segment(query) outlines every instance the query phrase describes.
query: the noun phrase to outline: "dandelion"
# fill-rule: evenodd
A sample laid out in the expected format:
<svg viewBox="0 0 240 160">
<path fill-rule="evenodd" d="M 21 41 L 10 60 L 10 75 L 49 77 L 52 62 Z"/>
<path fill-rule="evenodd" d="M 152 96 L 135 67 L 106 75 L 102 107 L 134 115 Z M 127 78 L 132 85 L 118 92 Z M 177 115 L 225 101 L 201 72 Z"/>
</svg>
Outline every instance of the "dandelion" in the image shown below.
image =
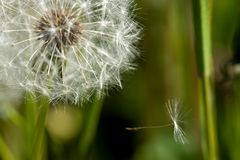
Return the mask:
<svg viewBox="0 0 240 160">
<path fill-rule="evenodd" d="M 85 100 L 95 93 L 101 93 L 110 86 L 117 85 L 121 87 L 121 73 L 134 68 L 133 61 L 137 54 L 135 44 L 139 38 L 140 28 L 134 20 L 131 10 L 133 4 L 131 0 L 41 0 L 37 1 L 33 0 L 0 0 L 0 7 L 1 18 L 0 27 L 0 62 L 1 72 L 5 73 L 6 81 L 10 78 L 15 80 L 14 85 L 24 88 L 29 91 L 36 91 L 48 96 L 52 100 L 67 100 L 76 103 L 80 100 Z"/>
<path fill-rule="evenodd" d="M 174 132 L 173 130 L 174 140 L 178 143 L 185 144 L 187 141 L 186 134 L 182 128 L 181 129 L 180 123 L 183 115 L 180 109 L 180 100 L 176 99 L 172 99 L 167 101 L 166 106 L 168 112 L 171 120 L 172 122 L 168 124 L 157 126 L 152 126 L 134 127 L 130 127 L 126 128 L 127 130 L 134 131 L 145 129 L 152 129 L 168 127 L 173 126 Z"/>
</svg>

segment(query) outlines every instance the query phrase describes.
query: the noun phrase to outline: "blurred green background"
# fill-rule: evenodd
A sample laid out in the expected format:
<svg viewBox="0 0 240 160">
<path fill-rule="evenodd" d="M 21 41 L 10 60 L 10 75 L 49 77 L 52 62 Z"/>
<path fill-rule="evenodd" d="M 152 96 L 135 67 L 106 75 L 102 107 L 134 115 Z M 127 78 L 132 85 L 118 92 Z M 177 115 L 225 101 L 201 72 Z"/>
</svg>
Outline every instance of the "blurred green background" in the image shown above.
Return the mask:
<svg viewBox="0 0 240 160">
<path fill-rule="evenodd" d="M 142 38 L 138 46 L 140 54 L 135 63 L 138 64 L 137 70 L 131 72 L 123 75 L 123 89 L 112 89 L 107 92 L 102 111 L 95 139 L 90 151 L 90 159 L 95 160 L 202 160 L 203 158 L 201 146 L 199 114 L 197 88 L 197 70 L 194 41 L 194 37 L 193 16 L 191 0 L 136 0 L 137 7 L 136 18 L 143 27 Z M 215 85 L 216 107 L 218 122 L 217 127 L 220 159 L 226 160 L 230 159 L 237 160 L 240 155 L 240 98 L 240 82 L 237 75 L 232 73 L 231 69 L 237 65 L 237 59 L 235 64 L 230 63 L 237 57 L 233 49 L 233 38 L 240 22 L 239 1 L 235 0 L 228 1 L 224 0 L 215 0 L 212 4 L 212 36 L 213 54 L 215 73 Z M 83 123 L 82 116 L 87 107 L 71 106 L 61 105 L 52 107 L 49 112 L 46 125 L 46 135 L 44 139 L 44 159 L 54 160 L 79 159 L 76 148 Z M 6 89 L 1 86 L 0 119 L 1 136 L 0 143 L 0 153 L 3 160 L 10 151 L 21 157 L 22 153 L 25 148 L 19 150 L 24 143 L 24 133 L 20 132 L 20 121 L 24 121 L 23 118 L 27 116 L 24 110 L 23 101 L 14 99 L 6 101 Z M 171 122 L 165 106 L 166 102 L 173 98 L 177 98 L 181 99 L 181 106 L 184 113 L 183 122 L 183 128 L 187 135 L 188 143 L 183 145 L 175 142 L 173 136 L 173 127 L 166 127 L 159 129 L 149 129 L 137 131 L 126 131 L 126 127 L 161 125 L 167 124 Z M 235 40 L 234 43 L 240 45 L 240 38 L 239 41 Z"/>
</svg>

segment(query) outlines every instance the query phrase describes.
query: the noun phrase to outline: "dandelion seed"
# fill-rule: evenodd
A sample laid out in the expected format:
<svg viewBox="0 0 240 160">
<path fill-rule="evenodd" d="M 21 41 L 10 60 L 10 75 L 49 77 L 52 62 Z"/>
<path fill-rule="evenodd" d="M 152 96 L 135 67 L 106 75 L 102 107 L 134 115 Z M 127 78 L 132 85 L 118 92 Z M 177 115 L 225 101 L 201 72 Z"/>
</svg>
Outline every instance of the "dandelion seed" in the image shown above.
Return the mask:
<svg viewBox="0 0 240 160">
<path fill-rule="evenodd" d="M 140 28 L 133 18 L 131 11 L 132 0 L 77 0 L 42 0 L 38 1 L 32 0 L 24 0 L 12 1 L 0 0 L 0 7 L 1 18 L 0 27 L 0 56 L 5 58 L 0 59 L 0 66 L 1 70 L 8 74 L 6 81 L 10 77 L 15 80 L 14 86 L 23 87 L 29 91 L 37 91 L 50 97 L 52 101 L 59 100 L 65 100 L 77 103 L 82 100 L 85 100 L 94 93 L 100 94 L 110 86 L 116 85 L 121 86 L 121 80 L 120 73 L 124 72 L 133 68 L 132 61 L 136 57 L 137 53 L 135 45 L 139 38 Z"/>
<path fill-rule="evenodd" d="M 182 115 L 180 111 L 180 100 L 176 99 L 171 99 L 173 100 L 169 100 L 166 105 L 167 107 L 168 112 L 172 121 L 172 122 L 174 129 L 174 138 L 176 142 L 184 144 L 187 142 L 186 135 L 186 134 L 179 124 L 181 121 L 181 117 Z"/>
<path fill-rule="evenodd" d="M 172 100 L 168 100 L 168 102 L 166 104 L 167 109 L 171 119 L 172 123 L 167 124 L 163 125 L 155 126 L 151 126 L 133 127 L 127 127 L 126 130 L 132 131 L 136 131 L 144 129 L 154 129 L 168 127 L 173 126 L 174 130 L 173 132 L 174 134 L 174 140 L 178 143 L 180 143 L 185 144 L 187 141 L 186 134 L 179 124 L 181 121 L 182 116 L 183 116 L 181 111 L 180 110 L 180 100 L 176 99 L 170 99 Z"/>
</svg>

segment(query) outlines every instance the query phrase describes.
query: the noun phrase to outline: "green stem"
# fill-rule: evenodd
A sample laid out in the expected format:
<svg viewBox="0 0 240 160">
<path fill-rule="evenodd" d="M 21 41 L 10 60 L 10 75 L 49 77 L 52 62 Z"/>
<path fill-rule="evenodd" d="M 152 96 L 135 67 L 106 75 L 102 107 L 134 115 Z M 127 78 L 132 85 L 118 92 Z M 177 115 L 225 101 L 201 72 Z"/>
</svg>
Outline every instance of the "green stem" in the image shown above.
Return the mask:
<svg viewBox="0 0 240 160">
<path fill-rule="evenodd" d="M 24 114 L 24 118 L 25 122 L 24 126 L 24 132 L 26 148 L 26 157 L 30 157 L 32 150 L 33 137 L 35 128 L 36 118 L 36 111 L 37 105 L 35 100 L 34 99 L 34 95 L 30 93 L 27 92 L 26 94 L 24 106 L 25 111 Z"/>
<path fill-rule="evenodd" d="M 33 137 L 33 144 L 32 148 L 31 159 L 37 160 L 42 158 L 40 157 L 43 157 L 44 149 L 44 147 L 43 147 L 45 143 L 44 144 L 45 123 L 49 107 L 48 97 L 42 97 L 39 102 L 39 111 L 34 132 Z"/>
<path fill-rule="evenodd" d="M 211 1 L 207 0 L 192 0 L 194 16 L 195 34 L 196 49 L 197 55 L 199 76 L 200 94 L 200 116 L 201 120 L 202 136 L 204 156 L 205 159 L 214 160 L 218 160 L 218 146 L 217 142 L 216 121 L 216 117 L 214 109 L 215 109 L 214 99 L 213 70 L 212 56 L 211 51 L 212 50 L 211 45 L 211 36 L 210 23 L 211 19 L 210 14 Z"/>
<path fill-rule="evenodd" d="M 97 99 L 93 102 L 85 116 L 85 119 L 83 128 L 82 133 L 80 138 L 79 147 L 79 151 L 80 157 L 84 159 L 86 158 L 90 147 L 94 139 L 96 131 L 100 116 L 101 110 L 103 103 L 103 99 L 100 100 L 96 98 Z"/>
</svg>

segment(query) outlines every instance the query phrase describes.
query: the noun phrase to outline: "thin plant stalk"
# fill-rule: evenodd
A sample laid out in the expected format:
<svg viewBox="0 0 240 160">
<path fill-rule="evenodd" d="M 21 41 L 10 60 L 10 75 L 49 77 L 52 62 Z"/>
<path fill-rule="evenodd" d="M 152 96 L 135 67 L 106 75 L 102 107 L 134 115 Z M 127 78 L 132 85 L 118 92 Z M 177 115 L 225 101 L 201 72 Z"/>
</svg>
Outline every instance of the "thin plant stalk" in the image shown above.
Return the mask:
<svg viewBox="0 0 240 160">
<path fill-rule="evenodd" d="M 25 111 L 24 116 L 24 121 L 25 119 L 24 126 L 25 126 L 23 132 L 24 132 L 26 148 L 26 157 L 30 157 L 32 151 L 33 139 L 34 132 L 35 128 L 36 118 L 36 112 L 37 104 L 35 99 L 34 101 L 34 95 L 30 93 L 27 92 L 25 95 L 25 100 L 24 107 Z"/>
<path fill-rule="evenodd" d="M 49 107 L 49 99 L 46 97 L 41 97 L 38 104 L 39 104 L 39 110 L 37 118 L 33 135 L 31 158 L 31 159 L 35 159 L 38 160 L 40 156 L 41 157 L 42 157 L 44 152 L 44 147 L 43 147 L 45 143 L 44 142 L 45 128 L 45 124 L 48 111 Z"/>
<path fill-rule="evenodd" d="M 213 69 L 211 41 L 211 31 L 210 27 L 211 15 L 210 17 L 211 9 L 211 5 L 212 7 L 211 1 L 207 0 L 192 0 L 194 16 L 195 36 L 195 40 L 198 65 L 199 79 L 199 99 L 200 115 L 202 135 L 202 141 L 201 139 L 203 149 L 204 159 L 213 160 L 218 160 L 218 145 L 217 140 L 216 121 L 214 97 L 213 73 Z"/>
<path fill-rule="evenodd" d="M 89 109 L 85 115 L 84 122 L 84 124 L 80 139 L 79 146 L 79 153 L 81 158 L 86 158 L 89 152 L 90 147 L 92 144 L 96 133 L 97 127 L 99 120 L 103 103 L 103 98 L 101 99 L 96 98 L 95 100 L 89 108 Z"/>
</svg>

